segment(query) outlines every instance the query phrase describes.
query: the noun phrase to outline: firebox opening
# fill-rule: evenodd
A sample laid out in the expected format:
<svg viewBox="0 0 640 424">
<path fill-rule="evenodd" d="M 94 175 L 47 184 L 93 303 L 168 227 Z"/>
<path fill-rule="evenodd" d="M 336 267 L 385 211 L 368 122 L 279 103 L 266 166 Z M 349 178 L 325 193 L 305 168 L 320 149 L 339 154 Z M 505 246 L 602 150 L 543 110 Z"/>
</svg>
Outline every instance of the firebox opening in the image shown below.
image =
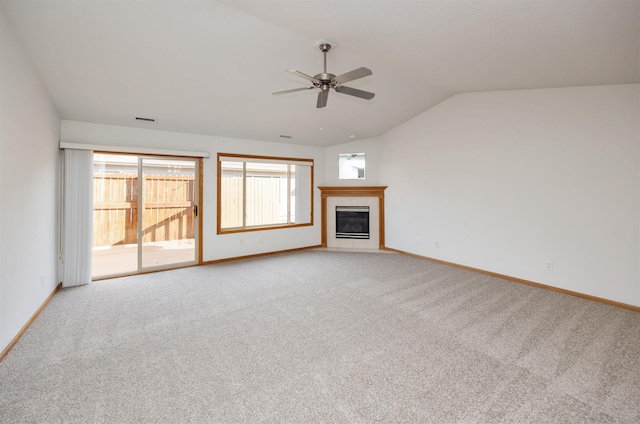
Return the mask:
<svg viewBox="0 0 640 424">
<path fill-rule="evenodd" d="M 369 206 L 336 206 L 336 238 L 366 239 L 370 239 L 369 228 Z"/>
</svg>

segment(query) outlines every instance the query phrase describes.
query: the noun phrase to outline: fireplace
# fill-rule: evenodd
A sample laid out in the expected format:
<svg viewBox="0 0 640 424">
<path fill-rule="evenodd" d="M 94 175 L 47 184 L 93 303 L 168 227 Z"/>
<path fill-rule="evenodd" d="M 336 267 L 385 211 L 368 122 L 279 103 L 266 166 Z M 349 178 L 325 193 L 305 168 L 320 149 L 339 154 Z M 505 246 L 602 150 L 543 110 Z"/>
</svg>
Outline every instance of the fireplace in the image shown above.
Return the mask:
<svg viewBox="0 0 640 424">
<path fill-rule="evenodd" d="M 369 206 L 336 206 L 336 238 L 347 239 L 370 239 L 369 226 Z"/>
<path fill-rule="evenodd" d="M 321 196 L 321 246 L 326 247 L 350 250 L 365 249 L 385 249 L 384 224 L 384 191 L 387 186 L 320 186 Z M 351 238 L 336 238 L 336 207 L 369 207 L 369 236 L 363 239 Z"/>
</svg>

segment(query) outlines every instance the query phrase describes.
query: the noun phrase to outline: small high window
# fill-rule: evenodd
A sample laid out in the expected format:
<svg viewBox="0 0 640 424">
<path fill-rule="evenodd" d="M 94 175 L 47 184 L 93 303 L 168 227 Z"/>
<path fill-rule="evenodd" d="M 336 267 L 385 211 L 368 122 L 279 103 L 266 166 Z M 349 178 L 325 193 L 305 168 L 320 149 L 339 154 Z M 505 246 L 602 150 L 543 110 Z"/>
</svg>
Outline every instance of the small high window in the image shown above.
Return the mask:
<svg viewBox="0 0 640 424">
<path fill-rule="evenodd" d="M 346 154 L 339 154 L 339 179 L 365 179 L 365 153 L 348 153 Z"/>
</svg>

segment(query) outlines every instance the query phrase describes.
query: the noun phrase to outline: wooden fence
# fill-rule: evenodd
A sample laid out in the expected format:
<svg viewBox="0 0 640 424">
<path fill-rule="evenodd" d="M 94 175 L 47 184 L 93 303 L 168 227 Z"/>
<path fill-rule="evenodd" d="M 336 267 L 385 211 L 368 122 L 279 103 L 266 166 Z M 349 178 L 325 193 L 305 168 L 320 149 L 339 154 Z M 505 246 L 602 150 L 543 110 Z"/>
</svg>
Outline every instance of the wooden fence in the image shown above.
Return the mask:
<svg viewBox="0 0 640 424">
<path fill-rule="evenodd" d="M 144 195 L 143 226 L 143 242 L 166 241 L 194 238 L 194 180 L 193 176 L 145 175 L 143 191 Z M 93 246 L 106 246 L 137 243 L 138 213 L 138 199 L 139 187 L 137 174 L 94 174 Z M 247 178 L 247 191 L 259 195 L 247 197 L 247 225 L 264 225 L 280 223 L 286 223 L 286 189 L 279 178 Z M 238 227 L 242 225 L 242 178 L 223 178 L 222 222 L 224 228 Z"/>
<path fill-rule="evenodd" d="M 246 191 L 252 194 L 247 196 L 247 204 L 246 209 L 247 219 L 246 226 L 253 226 L 286 223 L 286 189 L 282 185 L 281 178 L 246 178 Z M 243 211 L 242 198 L 242 177 L 223 177 L 221 181 L 222 188 L 221 209 L 221 224 L 223 228 L 232 228 L 242 226 L 242 215 Z"/>
<path fill-rule="evenodd" d="M 143 201 L 144 209 L 142 214 L 143 242 L 177 240 L 194 238 L 194 176 L 152 175 L 145 175 L 143 189 L 144 197 Z M 137 243 L 139 182 L 137 174 L 94 174 L 93 246 L 98 246 Z"/>
</svg>

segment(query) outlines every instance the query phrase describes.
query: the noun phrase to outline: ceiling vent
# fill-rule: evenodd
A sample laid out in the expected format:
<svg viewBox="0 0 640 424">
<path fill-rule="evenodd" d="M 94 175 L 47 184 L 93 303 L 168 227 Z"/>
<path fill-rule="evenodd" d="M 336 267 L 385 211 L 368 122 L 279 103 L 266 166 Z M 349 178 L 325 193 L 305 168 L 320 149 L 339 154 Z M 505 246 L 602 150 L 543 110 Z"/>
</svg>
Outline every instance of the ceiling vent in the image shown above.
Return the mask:
<svg viewBox="0 0 640 424">
<path fill-rule="evenodd" d="M 278 137 L 283 138 L 290 139 L 293 137 L 289 135 L 281 135 Z"/>
<path fill-rule="evenodd" d="M 155 123 L 156 121 L 156 119 L 155 118 L 143 117 L 139 116 L 135 116 L 135 120 L 138 121 L 148 122 Z"/>
</svg>

